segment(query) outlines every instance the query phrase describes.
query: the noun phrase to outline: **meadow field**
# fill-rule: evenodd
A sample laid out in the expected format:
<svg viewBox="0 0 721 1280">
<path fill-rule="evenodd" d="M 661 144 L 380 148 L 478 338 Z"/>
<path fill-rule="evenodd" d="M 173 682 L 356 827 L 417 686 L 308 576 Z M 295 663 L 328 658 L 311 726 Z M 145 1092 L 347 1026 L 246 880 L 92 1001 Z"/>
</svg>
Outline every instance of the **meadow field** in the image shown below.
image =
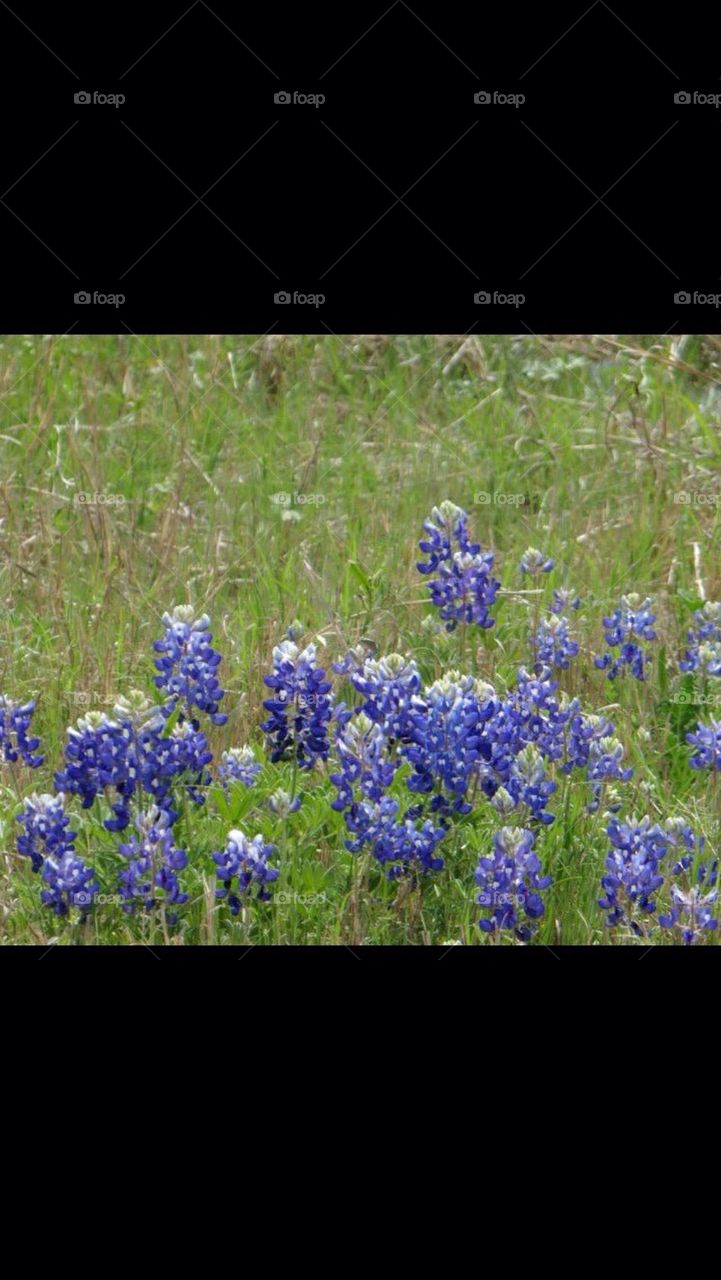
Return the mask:
<svg viewBox="0 0 721 1280">
<path fill-rule="evenodd" d="M 721 709 L 721 566 L 719 562 L 721 338 L 690 336 L 281 336 L 13 336 L 0 339 L 0 935 L 4 945 L 148 944 L 543 945 L 716 945 L 714 905 L 720 813 Z"/>
</svg>

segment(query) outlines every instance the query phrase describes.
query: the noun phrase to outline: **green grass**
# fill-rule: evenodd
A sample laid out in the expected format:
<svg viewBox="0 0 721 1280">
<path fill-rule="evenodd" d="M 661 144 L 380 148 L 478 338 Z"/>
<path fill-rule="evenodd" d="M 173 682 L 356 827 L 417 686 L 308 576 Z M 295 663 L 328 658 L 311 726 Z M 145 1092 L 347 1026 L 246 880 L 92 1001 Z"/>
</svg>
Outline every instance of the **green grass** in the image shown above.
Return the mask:
<svg viewBox="0 0 721 1280">
<path fill-rule="evenodd" d="M 721 458 L 719 340 L 498 337 L 264 337 L 5 337 L 0 343 L 0 691 L 16 699 L 39 698 L 35 721 L 47 760 L 40 770 L 0 770 L 0 937 L 7 943 L 171 941 L 190 943 L 481 943 L 473 870 L 495 827 L 493 811 L 481 805 L 444 841 L 445 869 L 418 889 L 386 881 L 372 860 L 345 852 L 343 817 L 327 807 L 334 792 L 322 771 L 305 780 L 305 803 L 285 825 L 267 811 L 267 795 L 289 780 L 289 768 L 267 766 L 256 790 L 235 789 L 226 808 L 216 788 L 203 809 L 183 813 L 177 830 L 192 859 L 184 878 L 192 896 L 179 927 L 166 933 L 160 920 L 130 920 L 113 904 L 102 905 L 88 924 L 57 920 L 39 905 L 37 878 L 15 850 L 15 816 L 25 793 L 51 789 L 69 722 L 134 687 L 152 689 L 152 646 L 163 610 L 185 601 L 210 614 L 227 696 L 228 723 L 210 734 L 214 752 L 251 742 L 262 757 L 261 704 L 273 646 L 297 617 L 330 662 L 363 638 L 379 649 L 413 653 L 427 680 L 459 665 L 503 686 L 528 656 L 531 601 L 516 566 L 529 543 L 555 557 L 556 569 L 544 583 L 544 601 L 556 585 L 572 585 L 584 599 L 577 627 L 583 655 L 560 682 L 590 710 L 607 709 L 636 774 L 622 789 L 624 814 L 686 815 L 714 851 L 718 844 L 718 797 L 712 780 L 689 769 L 684 735 L 695 706 L 674 700 L 682 686 L 676 663 L 693 610 L 701 597 L 720 598 L 718 475 Z M 467 509 L 478 540 L 494 548 L 504 589 L 494 629 L 479 636 L 435 638 L 420 625 L 432 611 L 415 566 L 422 519 L 445 497 Z M 554 881 L 534 945 L 608 942 L 596 901 L 606 848 L 603 814 L 587 815 L 581 783 L 560 781 L 552 807 L 558 818 L 538 836 L 538 850 Z M 234 823 L 275 841 L 281 874 L 273 904 L 252 903 L 244 919 L 235 920 L 214 900 L 211 855 Z M 632 589 L 655 596 L 661 637 L 649 682 L 606 682 L 590 661 L 602 644 L 601 615 Z M 117 840 L 72 801 L 79 848 L 112 892 Z"/>
</svg>

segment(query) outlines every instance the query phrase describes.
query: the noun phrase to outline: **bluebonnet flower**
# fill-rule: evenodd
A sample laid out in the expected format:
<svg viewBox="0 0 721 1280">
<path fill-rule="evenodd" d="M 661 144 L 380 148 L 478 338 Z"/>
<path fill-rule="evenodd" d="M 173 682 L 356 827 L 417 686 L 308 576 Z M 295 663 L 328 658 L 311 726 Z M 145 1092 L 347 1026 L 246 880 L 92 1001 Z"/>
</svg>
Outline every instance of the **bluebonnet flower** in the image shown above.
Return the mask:
<svg viewBox="0 0 721 1280">
<path fill-rule="evenodd" d="M 352 816 L 347 814 L 348 827 L 356 834 L 355 840 L 346 841 L 346 847 L 355 854 L 369 844 L 371 853 L 386 870 L 387 877 L 392 880 L 405 875 L 417 876 L 442 869 L 444 860 L 435 853 L 446 832 L 444 827 L 435 827 L 428 818 L 420 825 L 407 814 L 399 820 L 399 800 L 385 795 L 379 803 L 361 802 Z"/>
<path fill-rule="evenodd" d="M 380 726 L 384 735 L 392 741 L 406 741 L 411 735 L 411 710 L 414 697 L 420 692 L 421 679 L 414 659 L 393 653 L 379 659 L 366 658 L 362 670 L 351 675 L 352 685 L 364 698 L 362 709 L 369 719 Z"/>
<path fill-rule="evenodd" d="M 239 830 L 231 830 L 228 835 L 225 849 L 221 852 L 215 852 L 212 857 L 217 865 L 217 876 L 223 883 L 215 889 L 218 899 L 227 899 L 232 914 L 236 916 L 240 912 L 242 896 L 249 894 L 253 887 L 257 887 L 257 900 L 268 901 L 272 896 L 267 886 L 277 879 L 281 872 L 268 864 L 268 859 L 275 851 L 275 847 L 265 842 L 260 832 L 252 840 Z"/>
<path fill-rule="evenodd" d="M 607 827 L 607 833 L 612 846 L 605 863 L 607 874 L 600 880 L 605 895 L 598 900 L 600 908 L 608 912 L 607 923 L 609 929 L 626 923 L 636 936 L 644 936 L 645 917 L 653 914 L 656 908 L 655 895 L 665 880 L 659 866 L 668 846 L 668 838 L 660 826 L 652 823 L 647 815 L 639 823 L 634 817 L 627 823 L 622 823 L 615 817 L 611 818 Z"/>
<path fill-rule="evenodd" d="M 614 779 L 626 782 L 633 776 L 633 768 L 621 766 L 626 751 L 622 743 L 612 735 L 599 739 L 593 738 L 589 745 L 588 779 L 592 784 L 592 799 L 585 808 L 592 813 L 598 810 L 606 783 Z M 615 804 L 616 808 L 620 807 L 620 802 Z M 610 807 L 614 807 L 613 800 Z"/>
<path fill-rule="evenodd" d="M 664 929 L 679 929 L 682 941 L 689 947 L 694 942 L 702 941 L 704 928 L 710 932 L 718 928 L 718 920 L 712 909 L 719 894 L 716 886 L 718 879 L 718 860 L 713 861 L 711 868 L 698 867 L 694 885 L 689 883 L 689 870 L 694 856 L 688 851 L 674 869 L 674 873 L 683 879 L 683 884 L 676 883 L 671 885 L 671 905 L 666 914 L 658 916 L 658 921 Z"/>
<path fill-rule="evenodd" d="M 541 862 L 534 848 L 534 835 L 532 831 L 516 827 L 503 827 L 495 833 L 491 855 L 480 858 L 475 877 L 480 891 L 475 901 L 490 913 L 480 918 L 479 925 L 484 932 L 491 933 L 504 929 L 512 930 L 520 940 L 527 941 L 532 935 L 538 919 L 544 914 L 545 906 L 541 894 L 551 884 L 551 878 L 542 874 Z"/>
<path fill-rule="evenodd" d="M 165 906 L 177 907 L 188 901 L 188 894 L 180 890 L 177 873 L 187 866 L 188 859 L 185 851 L 175 847 L 169 814 L 154 805 L 145 813 L 136 818 L 136 827 L 140 837 L 132 836 L 129 842 L 119 844 L 119 851 L 128 861 L 128 866 L 119 873 L 119 893 L 124 900 L 123 910 L 131 914 L 138 903 L 145 910 L 150 910 L 161 902 Z M 177 917 L 175 911 L 167 914 L 167 923 L 175 923 Z M 158 890 L 163 894 L 162 900 L 157 897 Z"/>
<path fill-rule="evenodd" d="M 305 634 L 306 628 L 298 619 L 295 619 L 288 628 L 287 633 L 287 638 L 294 642 L 296 642 Z"/>
<path fill-rule="evenodd" d="M 540 619 L 533 641 L 534 651 L 537 661 L 545 665 L 562 669 L 568 669 L 571 659 L 579 654 L 579 643 L 571 638 L 568 620 L 564 617 L 553 614 L 547 618 Z"/>
<path fill-rule="evenodd" d="M 411 791 L 428 794 L 435 792 L 431 804 L 431 811 L 468 813 L 472 807 L 466 798 L 470 782 L 476 773 L 480 757 L 481 727 L 494 713 L 494 703 L 488 699 L 485 685 L 455 671 L 451 671 L 428 688 L 422 697 L 414 698 L 410 716 L 411 743 L 402 750 L 414 771 L 407 784 Z"/>
<path fill-rule="evenodd" d="M 339 812 L 350 807 L 356 802 L 355 788 L 363 798 L 378 802 L 395 776 L 398 760 L 388 759 L 388 743 L 381 727 L 361 711 L 339 728 L 335 742 L 341 772 L 330 774 L 330 780 L 339 792 L 331 807 Z"/>
<path fill-rule="evenodd" d="M 715 720 L 711 718 L 708 724 L 698 721 L 696 733 L 686 733 L 686 739 L 695 749 L 688 760 L 691 767 L 698 770 L 706 768 L 717 772 L 721 767 L 721 720 Z"/>
<path fill-rule="evenodd" d="M 76 833 L 68 829 L 70 820 L 64 809 L 64 794 L 57 795 L 33 794 L 26 799 L 24 809 L 16 818 L 24 828 L 23 834 L 18 836 L 17 847 L 19 854 L 30 857 L 33 872 L 39 872 L 47 856 L 51 855 L 60 860 L 67 851 L 72 852 Z"/>
<path fill-rule="evenodd" d="M 534 743 L 528 743 L 516 756 L 512 762 L 503 787 L 517 805 L 522 804 L 526 805 L 533 819 L 545 825 L 554 822 L 554 815 L 546 811 L 546 804 L 557 788 L 557 783 L 547 776 L 545 763 L 541 752 Z"/>
<path fill-rule="evenodd" d="M 264 701 L 262 706 L 272 714 L 261 726 L 268 736 L 272 762 L 295 757 L 299 768 L 311 769 L 318 760 L 326 759 L 329 753 L 328 728 L 332 707 L 330 694 L 331 684 L 325 677 L 325 671 L 317 666 L 315 645 L 309 644 L 302 652 L 291 640 L 285 640 L 273 650 L 274 667 L 272 675 L 264 677 L 265 684 L 275 691 L 273 697 Z"/>
<path fill-rule="evenodd" d="M 701 671 L 705 675 L 717 677 L 721 674 L 721 602 L 706 601 L 701 609 L 693 614 L 695 625 L 687 631 L 688 647 L 683 658 L 679 662 L 680 669 L 685 672 Z"/>
<path fill-rule="evenodd" d="M 555 588 L 553 594 L 553 600 L 550 606 L 550 612 L 558 615 L 562 614 L 569 608 L 577 611 L 580 607 L 581 599 L 573 589 L 567 588 Z"/>
<path fill-rule="evenodd" d="M 618 656 L 607 654 L 593 658 L 596 668 L 607 671 L 607 679 L 615 679 L 625 668 L 638 680 L 645 680 L 645 667 L 649 657 L 637 642 L 641 640 L 652 641 L 656 639 L 656 632 L 653 628 L 656 616 L 651 610 L 652 602 L 650 598 L 642 599 L 636 592 L 622 597 L 619 606 L 610 617 L 602 617 L 606 644 L 611 648 L 619 648 Z"/>
<path fill-rule="evenodd" d="M 204 735 L 188 721 L 178 722 L 168 734 L 166 720 L 161 710 L 136 690 L 127 698 L 119 698 L 111 717 L 101 712 L 92 712 L 78 720 L 76 727 L 69 728 L 65 752 L 65 768 L 56 774 L 56 786 L 60 790 L 79 795 L 84 808 L 89 808 L 99 794 L 104 794 L 109 787 L 116 794 L 111 804 L 114 816 L 104 821 L 105 828 L 112 831 L 124 830 L 130 820 L 130 809 L 135 796 L 142 791 L 151 795 L 156 803 L 167 810 L 172 821 L 178 816 L 172 806 L 174 787 L 184 785 L 194 802 L 203 803 L 203 793 L 197 789 L 210 781 L 205 766 L 213 759 Z"/>
<path fill-rule="evenodd" d="M 0 695 L 0 750 L 5 761 L 14 763 L 21 759 L 25 765 L 31 768 L 38 768 L 43 762 L 45 756 L 34 754 L 41 741 L 36 737 L 28 737 L 32 719 L 36 706 L 36 701 L 32 700 L 24 704 L 18 704 L 4 695 Z"/>
<path fill-rule="evenodd" d="M 342 675 L 350 675 L 362 672 L 364 664 L 368 658 L 372 656 L 367 645 L 360 643 L 354 647 L 341 659 L 331 664 L 332 670 L 336 673 Z"/>
<path fill-rule="evenodd" d="M 679 876 L 688 871 L 694 861 L 697 854 L 701 853 L 705 845 L 705 840 L 703 836 L 697 836 L 683 817 L 669 817 L 662 823 L 670 851 L 686 851 L 677 853 L 677 858 L 671 869 L 673 874 Z"/>
<path fill-rule="evenodd" d="M 46 887 L 40 893 L 42 903 L 52 909 L 56 916 L 62 917 L 67 915 L 71 907 L 77 907 L 84 918 L 91 909 L 98 891 L 98 885 L 94 878 L 95 873 L 75 852 L 73 848 L 67 848 L 61 853 L 48 853 L 42 867 L 42 879 Z"/>
<path fill-rule="evenodd" d="M 171 613 L 164 613 L 162 619 L 166 629 L 164 637 L 154 643 L 154 650 L 161 655 L 154 663 L 160 674 L 155 679 L 155 684 L 170 695 L 165 713 L 169 715 L 180 702 L 192 719 L 197 709 L 206 713 L 214 724 L 221 725 L 227 721 L 227 716 L 218 710 L 225 691 L 220 686 L 217 673 L 222 657 L 211 646 L 212 636 L 209 631 L 210 621 L 206 614 L 195 620 L 192 606 L 176 606 Z"/>
<path fill-rule="evenodd" d="M 290 814 L 296 812 L 300 809 L 302 797 L 299 794 L 293 797 L 286 791 L 282 789 L 277 789 L 270 796 L 268 802 L 268 806 L 272 812 L 283 819 L 287 818 Z"/>
<path fill-rule="evenodd" d="M 247 789 L 256 786 L 258 776 L 262 770 L 261 766 L 256 760 L 253 750 L 248 745 L 241 748 L 232 748 L 222 753 L 221 760 L 218 769 L 218 776 L 226 789 L 232 781 L 240 781 Z"/>
<path fill-rule="evenodd" d="M 500 584 L 493 576 L 494 556 L 492 552 L 481 552 L 480 543 L 471 543 L 467 526 L 468 514 L 452 503 L 445 500 L 439 508 L 434 507 L 430 518 L 425 521 L 423 527 L 428 536 L 419 543 L 420 550 L 429 556 L 428 561 L 418 562 L 417 568 L 424 575 L 438 573 L 438 577 L 428 583 L 432 602 L 438 609 L 448 631 L 454 630 L 459 622 L 476 624 L 485 629 L 492 627 L 495 621 L 489 614 L 489 608 L 494 604 Z"/>
<path fill-rule="evenodd" d="M 522 554 L 519 566 L 521 572 L 530 574 L 535 577 L 541 572 L 548 573 L 553 569 L 554 563 L 552 559 L 548 558 L 536 548 L 530 547 Z"/>
<path fill-rule="evenodd" d="M 588 714 L 578 713 L 571 718 L 566 746 L 566 760 L 562 767 L 563 773 L 569 773 L 575 768 L 585 768 L 589 763 L 592 743 L 598 743 L 601 739 L 612 737 L 614 733 L 614 724 L 605 716 L 598 714 Z"/>
</svg>

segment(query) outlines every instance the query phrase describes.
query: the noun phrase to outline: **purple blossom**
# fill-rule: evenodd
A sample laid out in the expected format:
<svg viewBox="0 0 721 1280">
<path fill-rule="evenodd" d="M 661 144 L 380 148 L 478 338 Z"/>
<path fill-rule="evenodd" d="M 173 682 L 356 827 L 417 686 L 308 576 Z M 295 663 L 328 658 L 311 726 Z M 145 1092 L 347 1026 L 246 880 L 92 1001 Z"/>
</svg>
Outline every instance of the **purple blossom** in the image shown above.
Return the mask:
<svg viewBox="0 0 721 1280">
<path fill-rule="evenodd" d="M 26 799 L 24 809 L 16 818 L 24 828 L 23 834 L 18 836 L 17 847 L 19 854 L 30 857 L 33 872 L 39 872 L 47 856 L 53 856 L 56 860 L 61 859 L 66 852 L 72 852 L 76 833 L 68 829 L 70 820 L 64 809 L 64 794 L 57 795 L 33 794 Z"/>
<path fill-rule="evenodd" d="M 575 611 L 579 609 L 581 602 L 580 598 L 573 589 L 567 588 L 555 588 L 553 594 L 553 600 L 550 606 L 550 612 L 558 615 L 562 614 L 569 608 Z"/>
<path fill-rule="evenodd" d="M 34 754 L 40 743 L 39 738 L 28 736 L 34 711 L 36 707 L 36 701 L 32 700 L 24 704 L 17 704 L 5 695 L 0 695 L 0 750 L 5 761 L 15 764 L 20 758 L 27 767 L 36 768 L 43 764 L 44 756 Z"/>
<path fill-rule="evenodd" d="M 523 554 L 520 561 L 519 568 L 522 573 L 527 573 L 535 577 L 541 572 L 546 573 L 550 572 L 554 566 L 554 561 L 546 556 L 536 548 L 530 547 Z"/>
<path fill-rule="evenodd" d="M 169 815 L 154 804 L 147 813 L 138 815 L 135 823 L 139 836 L 119 845 L 119 851 L 128 861 L 127 867 L 119 872 L 119 893 L 124 900 L 123 910 L 131 914 L 137 904 L 145 910 L 149 911 L 159 904 L 175 908 L 188 901 L 188 894 L 180 890 L 177 873 L 187 866 L 188 859 L 185 851 L 175 847 Z M 176 915 L 174 911 L 166 916 L 168 923 L 175 923 Z"/>
<path fill-rule="evenodd" d="M 629 670 L 632 676 L 639 680 L 645 679 L 645 672 L 648 656 L 636 641 L 652 641 L 656 639 L 656 631 L 652 628 L 657 616 L 651 610 L 652 602 L 650 598 L 642 599 L 636 592 L 622 597 L 619 606 L 610 617 L 603 616 L 603 623 L 606 645 L 619 650 L 618 655 L 605 654 L 594 658 L 594 665 L 599 669 L 606 671 L 608 679 L 614 679 L 625 670 Z"/>
<path fill-rule="evenodd" d="M 256 786 L 258 776 L 262 772 L 261 765 L 256 761 L 252 748 L 245 746 L 241 748 L 232 748 L 222 753 L 221 759 L 218 768 L 218 776 L 226 790 L 233 781 L 240 781 L 247 789 Z"/>
<path fill-rule="evenodd" d="M 210 620 L 206 614 L 195 620 L 191 606 L 176 606 L 171 613 L 164 613 L 162 619 L 166 629 L 164 636 L 153 644 L 154 650 L 161 655 L 154 663 L 160 674 L 155 679 L 155 684 L 169 693 L 169 700 L 164 713 L 170 715 L 179 703 L 192 720 L 197 709 L 206 713 L 214 724 L 221 725 L 227 721 L 227 716 L 218 710 L 225 691 L 220 687 L 217 673 L 222 657 L 211 646 L 212 636 L 209 630 Z"/>
<path fill-rule="evenodd" d="M 537 661 L 541 664 L 562 669 L 568 669 L 571 659 L 579 654 L 579 644 L 570 636 L 568 619 L 552 614 L 547 618 L 540 619 L 533 641 L 534 652 Z"/>
<path fill-rule="evenodd" d="M 544 914 L 545 906 L 541 894 L 551 883 L 551 877 L 543 874 L 540 860 L 534 849 L 534 835 L 532 831 L 516 827 L 502 827 L 494 836 L 491 856 L 480 857 L 475 878 L 480 891 L 475 901 L 489 913 L 480 919 L 479 926 L 484 932 L 491 933 L 506 929 L 512 930 L 520 940 L 527 941 L 535 930 L 537 920 Z"/>
<path fill-rule="evenodd" d="M 636 936 L 643 936 L 648 923 L 646 918 L 654 913 L 656 907 L 655 896 L 664 881 L 659 864 L 668 846 L 668 838 L 661 827 L 654 823 L 646 816 L 639 822 L 634 818 L 624 824 L 614 817 L 608 822 L 607 833 L 612 847 L 606 859 L 606 874 L 601 881 L 604 896 L 598 900 L 601 908 L 608 912 L 607 924 L 610 929 L 626 923 Z"/>
<path fill-rule="evenodd" d="M 325 671 L 317 666 L 315 645 L 309 644 L 302 652 L 291 640 L 285 640 L 273 650 L 274 667 L 271 675 L 264 677 L 265 684 L 274 690 L 273 697 L 265 700 L 262 706 L 271 713 L 261 727 L 268 736 L 272 762 L 294 758 L 301 769 L 311 769 L 318 760 L 326 759 L 329 753 L 328 726 L 332 711 L 331 684 L 326 678 Z"/>
<path fill-rule="evenodd" d="M 706 676 L 717 677 L 721 675 L 721 603 L 706 601 L 701 609 L 693 614 L 695 626 L 687 631 L 688 646 L 683 659 L 679 663 L 680 669 L 685 672 L 694 672 L 699 671 Z"/>
<path fill-rule="evenodd" d="M 268 859 L 275 851 L 275 847 L 265 842 L 260 832 L 251 840 L 241 830 L 230 830 L 223 852 L 214 852 L 213 858 L 217 866 L 217 875 L 222 883 L 216 890 L 216 896 L 220 899 L 227 899 L 232 914 L 236 916 L 240 912 L 243 895 L 247 896 L 253 888 L 257 888 L 257 900 L 268 901 L 272 896 L 267 886 L 276 880 L 280 874 L 279 869 L 269 866 Z"/>
<path fill-rule="evenodd" d="M 423 527 L 428 536 L 419 543 L 421 551 L 428 555 L 429 560 L 418 562 L 417 569 L 424 575 L 439 573 L 428 585 L 432 602 L 438 609 L 448 631 L 454 630 L 459 622 L 476 624 L 485 629 L 492 627 L 495 620 L 489 615 L 489 608 L 494 604 L 500 584 L 493 576 L 494 556 L 492 552 L 481 552 L 480 543 L 471 543 L 467 525 L 469 515 L 453 503 L 446 501 L 438 508 L 434 507 L 430 518 L 425 521 Z"/>
</svg>

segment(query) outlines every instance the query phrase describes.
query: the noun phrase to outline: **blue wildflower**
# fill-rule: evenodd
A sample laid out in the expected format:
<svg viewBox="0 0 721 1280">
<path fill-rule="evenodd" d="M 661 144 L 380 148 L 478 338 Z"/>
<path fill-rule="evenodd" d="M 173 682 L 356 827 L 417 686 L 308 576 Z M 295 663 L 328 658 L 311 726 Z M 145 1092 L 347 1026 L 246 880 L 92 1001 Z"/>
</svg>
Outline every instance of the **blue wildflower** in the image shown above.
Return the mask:
<svg viewBox="0 0 721 1280">
<path fill-rule="evenodd" d="M 272 896 L 267 886 L 277 879 L 281 872 L 268 864 L 268 859 L 275 851 L 275 847 L 265 842 L 262 834 L 258 834 L 251 840 L 240 830 L 231 830 L 228 835 L 225 849 L 221 852 L 215 852 L 212 857 L 217 865 L 217 876 L 223 883 L 215 889 L 218 899 L 227 899 L 232 915 L 238 915 L 243 896 L 248 894 L 253 887 L 257 887 L 256 898 L 267 902 Z"/>
<path fill-rule="evenodd" d="M 395 775 L 398 761 L 388 757 L 388 741 L 380 724 L 373 722 L 362 710 L 339 728 L 334 742 L 341 770 L 329 776 L 338 793 L 331 807 L 339 812 L 350 807 L 355 803 L 356 789 L 360 796 L 373 801 L 379 801 Z"/>
<path fill-rule="evenodd" d="M 561 615 L 569 608 L 576 611 L 580 608 L 581 600 L 574 590 L 569 588 L 555 588 L 553 594 L 553 599 L 549 608 L 551 613 Z"/>
<path fill-rule="evenodd" d="M 368 844 L 371 853 L 385 869 L 389 880 L 408 875 L 415 877 L 442 869 L 444 860 L 435 853 L 446 832 L 444 827 L 435 827 L 428 818 L 420 824 L 406 813 L 402 819 L 398 817 L 400 806 L 398 799 L 385 795 L 379 803 L 361 802 L 352 815 L 347 815 L 348 828 L 356 834 L 356 840 L 346 841 L 346 847 L 352 852 L 358 852 Z"/>
<path fill-rule="evenodd" d="M 227 721 L 227 716 L 218 710 L 225 691 L 220 686 L 217 673 L 222 657 L 211 646 L 212 636 L 209 631 L 210 621 L 206 614 L 194 620 L 192 606 L 176 606 L 171 613 L 164 613 L 162 619 L 166 629 L 164 637 L 154 643 L 154 650 L 161 655 L 154 663 L 160 674 L 155 679 L 155 684 L 170 695 L 165 711 L 168 716 L 180 702 L 192 720 L 197 709 L 206 713 L 214 724 L 221 725 Z"/>
<path fill-rule="evenodd" d="M 56 916 L 66 916 L 71 907 L 77 907 L 84 918 L 91 909 L 98 891 L 98 886 L 94 878 L 95 872 L 70 848 L 61 853 L 47 855 L 42 867 L 42 878 L 46 887 L 41 892 L 41 901 L 53 911 Z"/>
<path fill-rule="evenodd" d="M 606 671 L 608 679 L 615 679 L 622 670 L 629 670 L 632 676 L 639 680 L 645 679 L 645 668 L 649 657 L 636 641 L 654 641 L 657 634 L 653 627 L 656 616 L 651 610 L 652 602 L 650 598 L 642 599 L 636 592 L 622 597 L 619 606 L 610 617 L 602 617 L 606 644 L 611 648 L 619 648 L 618 655 L 605 654 L 594 658 L 596 668 Z"/>
<path fill-rule="evenodd" d="M 362 670 L 352 674 L 351 679 L 354 688 L 363 695 L 364 700 L 361 709 L 370 720 L 379 725 L 385 737 L 393 742 L 402 742 L 408 740 L 412 732 L 411 713 L 414 699 L 421 689 L 421 679 L 414 659 L 395 653 L 377 659 L 366 658 Z"/>
<path fill-rule="evenodd" d="M 140 837 L 132 836 L 129 842 L 119 844 L 119 851 L 128 861 L 127 867 L 119 872 L 119 893 L 124 900 L 123 910 L 130 914 L 138 904 L 147 912 L 160 903 L 174 908 L 187 902 L 188 894 L 181 891 L 177 874 L 188 865 L 187 853 L 174 845 L 169 814 L 154 805 L 145 813 L 136 818 L 136 827 Z M 167 923 L 176 923 L 175 911 L 167 914 Z M 158 891 L 164 896 L 158 899 Z"/>
<path fill-rule="evenodd" d="M 543 875 L 541 862 L 534 848 L 534 835 L 532 831 L 516 827 L 503 827 L 495 833 L 491 856 L 480 857 L 475 878 L 480 891 L 475 901 L 490 913 L 480 918 L 479 925 L 484 932 L 491 933 L 505 929 L 512 930 L 521 941 L 528 941 L 535 929 L 537 920 L 544 914 L 545 906 L 541 894 L 551 883 L 550 876 Z"/>
<path fill-rule="evenodd" d="M 542 572 L 547 573 L 553 569 L 554 565 L 554 561 L 535 548 L 529 547 L 522 555 L 519 566 L 521 572 L 528 573 L 534 577 Z"/>
<path fill-rule="evenodd" d="M 41 741 L 36 737 L 28 737 L 32 719 L 36 706 L 36 701 L 32 700 L 24 704 L 18 704 L 4 695 L 0 695 L 0 750 L 5 761 L 14 763 L 21 759 L 24 764 L 31 768 L 38 768 L 43 762 L 45 756 L 34 754 Z"/>
<path fill-rule="evenodd" d="M 709 769 L 717 772 L 721 767 L 721 721 L 711 718 L 708 724 L 698 721 L 696 733 L 686 733 L 686 739 L 695 749 L 688 762 L 693 769 Z"/>
<path fill-rule="evenodd" d="M 248 745 L 241 748 L 232 748 L 222 753 L 221 760 L 218 769 L 218 776 L 226 789 L 233 781 L 240 781 L 247 788 L 251 788 L 256 785 L 258 777 L 262 770 L 261 766 L 256 760 L 253 750 Z"/>
<path fill-rule="evenodd" d="M 468 813 L 471 808 L 467 795 L 470 783 L 477 774 L 480 757 L 481 728 L 494 712 L 494 705 L 487 695 L 488 686 L 456 671 L 449 671 L 441 680 L 437 681 L 420 697 L 415 698 L 410 715 L 411 743 L 403 749 L 403 755 L 413 767 L 414 772 L 408 781 L 409 790 L 423 794 L 433 794 L 431 811 Z"/>
<path fill-rule="evenodd" d="M 608 822 L 607 833 L 612 846 L 605 863 L 607 874 L 600 880 L 605 895 L 598 900 L 600 908 L 608 912 L 607 924 L 610 929 L 626 923 L 636 936 L 644 936 L 645 917 L 653 914 L 656 908 L 655 895 L 665 880 L 659 866 L 668 846 L 668 838 L 660 826 L 652 823 L 647 815 L 639 823 L 634 817 L 626 824 L 614 817 Z"/>
<path fill-rule="evenodd" d="M 687 633 L 688 646 L 683 659 L 679 661 L 679 668 L 685 672 L 694 672 L 698 671 L 707 676 L 717 677 L 721 675 L 721 603 L 706 601 L 701 609 L 693 613 L 695 627 L 690 628 Z"/>
<path fill-rule="evenodd" d="M 541 664 L 562 669 L 568 669 L 571 659 L 579 654 L 579 644 L 570 636 L 568 620 L 564 617 L 552 614 L 547 618 L 540 619 L 533 641 L 534 652 L 537 661 Z"/>
<path fill-rule="evenodd" d="M 293 797 L 286 791 L 282 789 L 277 789 L 271 795 L 268 800 L 268 806 L 270 810 L 278 816 L 284 819 L 288 817 L 291 813 L 297 812 L 301 806 L 302 797 L 299 794 Z"/>
<path fill-rule="evenodd" d="M 433 508 L 431 517 L 424 522 L 423 528 L 428 536 L 419 543 L 420 549 L 430 558 L 417 564 L 418 571 L 426 575 L 438 573 L 438 577 L 428 583 L 432 602 L 439 610 L 448 632 L 454 630 L 459 622 L 476 624 L 485 629 L 492 627 L 495 620 L 489 615 L 489 608 L 494 604 L 500 584 L 493 576 L 494 556 L 492 552 L 481 552 L 480 543 L 471 543 L 467 525 L 469 515 L 453 503 L 446 501 L 438 508 Z"/>
<path fill-rule="evenodd" d="M 30 858 L 33 872 L 39 872 L 46 857 L 52 855 L 56 860 L 61 859 L 66 852 L 72 852 L 76 833 L 68 829 L 70 820 L 64 810 L 64 795 L 34 794 L 26 798 L 24 810 L 16 818 L 24 828 L 23 834 L 18 836 L 17 847 L 19 853 Z"/>
<path fill-rule="evenodd" d="M 328 726 L 332 711 L 331 687 L 324 670 L 317 665 L 315 645 L 309 644 L 302 652 L 291 640 L 285 640 L 273 650 L 274 667 L 271 675 L 264 677 L 265 684 L 275 691 L 273 697 L 265 700 L 263 705 L 271 714 L 261 727 L 268 736 L 272 762 L 295 757 L 299 768 L 311 769 L 318 760 L 326 759 L 329 753 Z"/>
</svg>

